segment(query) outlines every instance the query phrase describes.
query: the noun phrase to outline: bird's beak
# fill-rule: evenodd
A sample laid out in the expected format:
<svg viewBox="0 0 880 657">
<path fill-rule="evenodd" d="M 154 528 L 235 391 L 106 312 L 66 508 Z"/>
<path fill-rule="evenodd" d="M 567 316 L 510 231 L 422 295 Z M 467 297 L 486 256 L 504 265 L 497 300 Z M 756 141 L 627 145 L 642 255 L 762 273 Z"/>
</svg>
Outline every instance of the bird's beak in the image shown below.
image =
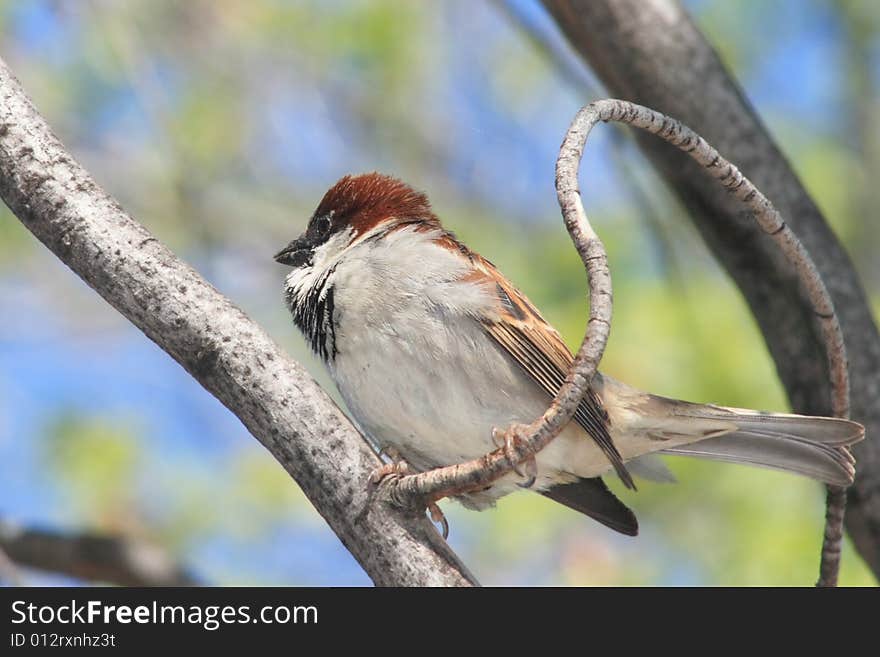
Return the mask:
<svg viewBox="0 0 880 657">
<path fill-rule="evenodd" d="M 312 257 L 314 245 L 307 237 L 303 236 L 291 242 L 283 249 L 274 255 L 275 262 L 297 268 L 302 266 L 310 261 Z"/>
</svg>

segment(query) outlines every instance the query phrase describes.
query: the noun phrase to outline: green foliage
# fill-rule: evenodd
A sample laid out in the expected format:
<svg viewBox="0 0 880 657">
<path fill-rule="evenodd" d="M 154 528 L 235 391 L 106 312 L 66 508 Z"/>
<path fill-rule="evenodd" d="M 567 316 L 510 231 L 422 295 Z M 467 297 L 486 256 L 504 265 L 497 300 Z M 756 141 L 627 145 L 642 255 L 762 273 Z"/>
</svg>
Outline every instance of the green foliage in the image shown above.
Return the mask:
<svg viewBox="0 0 880 657">
<path fill-rule="evenodd" d="M 132 504 L 130 484 L 141 452 L 128 422 L 95 417 L 86 417 L 67 409 L 52 420 L 46 431 L 46 439 L 43 445 L 45 462 L 52 472 L 57 485 L 70 493 L 67 501 L 79 507 L 78 512 L 91 516 L 97 523 L 110 522 L 128 513 L 128 507 Z"/>
</svg>

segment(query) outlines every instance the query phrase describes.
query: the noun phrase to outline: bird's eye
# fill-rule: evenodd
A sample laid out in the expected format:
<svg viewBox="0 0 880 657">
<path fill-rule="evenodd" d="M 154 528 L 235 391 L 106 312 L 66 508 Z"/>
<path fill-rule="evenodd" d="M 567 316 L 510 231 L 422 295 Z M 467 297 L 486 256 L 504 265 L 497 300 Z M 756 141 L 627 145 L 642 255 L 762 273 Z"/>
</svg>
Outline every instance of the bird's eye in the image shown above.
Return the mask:
<svg viewBox="0 0 880 657">
<path fill-rule="evenodd" d="M 311 227 L 315 236 L 321 238 L 326 237 L 330 230 L 331 226 L 331 222 L 329 217 L 325 215 L 314 218 Z"/>
</svg>

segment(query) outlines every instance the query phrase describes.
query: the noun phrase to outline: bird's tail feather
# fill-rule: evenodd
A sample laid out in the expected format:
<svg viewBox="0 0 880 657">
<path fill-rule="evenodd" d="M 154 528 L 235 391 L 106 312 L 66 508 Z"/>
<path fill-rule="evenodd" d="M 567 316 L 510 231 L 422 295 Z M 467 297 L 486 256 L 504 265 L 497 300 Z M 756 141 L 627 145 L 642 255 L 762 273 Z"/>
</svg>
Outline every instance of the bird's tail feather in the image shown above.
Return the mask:
<svg viewBox="0 0 880 657">
<path fill-rule="evenodd" d="M 864 438 L 864 428 L 858 423 L 844 419 L 758 412 L 732 408 L 687 404 L 686 416 L 713 421 L 723 420 L 735 424 L 735 430 L 691 443 L 665 449 L 661 453 L 696 457 L 754 465 L 796 473 L 830 484 L 846 486 L 852 483 L 854 475 L 854 459 L 846 447 Z M 677 409 L 683 411 L 683 404 Z"/>
</svg>

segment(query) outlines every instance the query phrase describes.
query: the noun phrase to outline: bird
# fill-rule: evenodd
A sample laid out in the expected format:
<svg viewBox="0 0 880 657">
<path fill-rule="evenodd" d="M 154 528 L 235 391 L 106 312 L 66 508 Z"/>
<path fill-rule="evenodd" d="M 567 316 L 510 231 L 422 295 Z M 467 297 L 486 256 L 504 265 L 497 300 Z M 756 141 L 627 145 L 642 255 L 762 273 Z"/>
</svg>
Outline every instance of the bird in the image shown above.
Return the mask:
<svg viewBox="0 0 880 657">
<path fill-rule="evenodd" d="M 491 262 L 469 248 L 441 224 L 426 195 L 394 177 L 374 172 L 343 177 L 325 193 L 303 232 L 273 257 L 291 269 L 284 279 L 284 298 L 294 323 L 328 371 L 358 428 L 381 450 L 417 472 L 476 459 L 495 449 L 493 429 L 536 420 L 547 408 L 563 382 L 574 357 L 558 333 L 531 302 Z M 864 427 L 851 420 L 756 411 L 676 400 L 638 390 L 597 371 L 570 424 L 535 456 L 536 473 L 531 489 L 630 537 L 639 533 L 636 514 L 609 489 L 603 477 L 615 472 L 627 488 L 636 488 L 633 475 L 656 480 L 673 479 L 658 455 L 679 455 L 766 467 L 793 473 L 840 487 L 853 483 L 855 463 L 848 447 L 864 437 Z M 520 476 L 513 471 L 482 490 L 467 491 L 456 497 L 468 509 L 483 510 L 520 488 Z"/>
</svg>

